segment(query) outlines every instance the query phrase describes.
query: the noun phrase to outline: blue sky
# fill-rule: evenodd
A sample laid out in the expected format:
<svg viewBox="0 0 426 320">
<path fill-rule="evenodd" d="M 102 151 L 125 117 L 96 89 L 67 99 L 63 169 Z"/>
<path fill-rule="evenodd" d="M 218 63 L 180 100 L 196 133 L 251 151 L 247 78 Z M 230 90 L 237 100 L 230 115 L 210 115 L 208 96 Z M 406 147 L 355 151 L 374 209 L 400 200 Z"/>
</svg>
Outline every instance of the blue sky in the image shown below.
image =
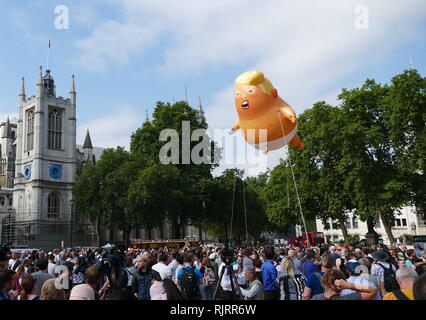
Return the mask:
<svg viewBox="0 0 426 320">
<path fill-rule="evenodd" d="M 206 111 L 207 119 L 212 128 L 229 128 L 235 119 L 232 90 L 234 79 L 242 72 L 253 69 L 263 70 L 282 96 L 299 113 L 321 99 L 336 104 L 336 95 L 341 88 L 359 86 L 368 77 L 387 83 L 392 76 L 407 69 L 410 55 L 415 67 L 422 75 L 426 75 L 426 2 L 422 0 L 393 1 L 389 0 L 311 0 L 291 1 L 219 0 L 215 1 L 189 0 L 44 0 L 18 1 L 0 0 L 0 27 L 2 38 L 0 85 L 0 121 L 8 114 L 16 114 L 20 77 L 25 76 L 27 95 L 34 95 L 38 65 L 46 66 L 48 36 L 52 39 L 50 66 L 60 96 L 68 96 L 71 75 L 75 73 L 78 98 L 78 132 L 77 143 L 82 143 L 86 129 L 90 128 L 93 144 L 101 147 L 128 146 L 130 134 L 139 127 L 145 117 L 145 110 L 151 113 L 156 101 L 183 100 L 186 83 L 190 105 L 196 106 L 200 95 Z M 69 30 L 55 29 L 55 7 L 65 5 L 69 10 Z M 361 5 L 368 9 L 368 29 L 357 29 L 354 24 L 359 15 L 356 10 Z M 274 164 L 282 153 L 268 153 L 267 164 Z"/>
</svg>

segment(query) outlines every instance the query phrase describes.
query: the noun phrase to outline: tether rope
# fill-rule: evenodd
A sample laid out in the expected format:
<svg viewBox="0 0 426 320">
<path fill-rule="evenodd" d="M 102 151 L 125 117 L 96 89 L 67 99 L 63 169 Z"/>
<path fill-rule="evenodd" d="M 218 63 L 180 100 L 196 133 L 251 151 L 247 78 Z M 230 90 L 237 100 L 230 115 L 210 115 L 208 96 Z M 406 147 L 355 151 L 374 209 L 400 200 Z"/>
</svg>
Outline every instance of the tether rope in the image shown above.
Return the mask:
<svg viewBox="0 0 426 320">
<path fill-rule="evenodd" d="M 233 221 L 234 207 L 235 197 L 236 179 L 236 175 L 234 172 L 234 178 L 233 195 L 232 205 L 231 216 L 230 230 L 229 237 L 229 245 L 231 244 L 232 234 Z"/>
<path fill-rule="evenodd" d="M 287 140 L 284 129 L 281 117 L 281 112 L 277 112 L 285 142 L 287 142 L 287 150 L 289 163 L 294 183 L 297 198 L 300 212 L 302 218 L 303 224 L 305 230 L 308 246 L 310 246 L 310 240 L 308 234 L 301 204 L 299 195 L 296 181 L 292 165 L 290 153 L 289 144 L 290 141 L 285 141 Z M 303 237 L 303 232 L 302 235 Z"/>
</svg>

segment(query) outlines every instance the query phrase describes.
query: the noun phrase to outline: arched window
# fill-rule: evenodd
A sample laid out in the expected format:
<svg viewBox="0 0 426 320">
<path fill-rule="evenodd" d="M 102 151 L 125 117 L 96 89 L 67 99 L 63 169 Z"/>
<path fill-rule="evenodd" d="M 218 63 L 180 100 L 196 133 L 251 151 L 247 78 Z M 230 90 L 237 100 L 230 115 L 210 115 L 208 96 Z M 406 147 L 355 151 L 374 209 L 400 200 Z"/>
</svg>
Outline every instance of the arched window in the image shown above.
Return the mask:
<svg viewBox="0 0 426 320">
<path fill-rule="evenodd" d="M 26 145 L 26 151 L 28 151 L 33 150 L 34 144 L 34 109 L 32 109 L 27 111 L 27 122 Z"/>
<path fill-rule="evenodd" d="M 51 193 L 48 198 L 48 211 L 47 215 L 49 219 L 55 219 L 59 218 L 60 206 L 60 200 L 59 196 L 55 193 Z"/>
<path fill-rule="evenodd" d="M 355 216 L 353 216 L 352 220 L 352 224 L 354 229 L 358 229 L 358 218 Z"/>
<path fill-rule="evenodd" d="M 63 116 L 62 115 L 62 111 L 57 109 L 50 109 L 49 113 L 48 122 L 48 148 L 50 149 L 61 150 L 62 148 L 62 133 L 63 129 L 62 120 Z"/>
</svg>

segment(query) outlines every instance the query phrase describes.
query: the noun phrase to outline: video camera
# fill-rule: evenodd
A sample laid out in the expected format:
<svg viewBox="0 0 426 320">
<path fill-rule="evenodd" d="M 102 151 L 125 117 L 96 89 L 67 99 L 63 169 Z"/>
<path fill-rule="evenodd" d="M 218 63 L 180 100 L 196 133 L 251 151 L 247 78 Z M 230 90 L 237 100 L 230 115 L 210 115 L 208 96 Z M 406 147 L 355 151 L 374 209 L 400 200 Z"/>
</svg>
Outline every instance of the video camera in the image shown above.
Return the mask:
<svg viewBox="0 0 426 320">
<path fill-rule="evenodd" d="M 223 250 L 222 248 L 221 255 L 222 261 L 224 262 L 226 266 L 230 266 L 235 260 L 235 257 L 234 250 L 228 247 L 230 246 L 226 245 L 225 246 Z"/>
</svg>

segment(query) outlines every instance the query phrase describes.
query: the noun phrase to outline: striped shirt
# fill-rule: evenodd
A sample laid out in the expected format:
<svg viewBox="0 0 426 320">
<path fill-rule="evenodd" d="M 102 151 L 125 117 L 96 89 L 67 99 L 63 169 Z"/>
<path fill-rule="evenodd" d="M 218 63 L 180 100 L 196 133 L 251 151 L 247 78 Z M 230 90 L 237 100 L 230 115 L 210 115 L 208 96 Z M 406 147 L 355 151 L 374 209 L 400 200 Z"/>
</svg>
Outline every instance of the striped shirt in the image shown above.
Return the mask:
<svg viewBox="0 0 426 320">
<path fill-rule="evenodd" d="M 277 280 L 280 284 L 280 288 L 281 294 L 280 300 L 302 300 L 303 296 L 304 289 L 306 284 L 306 277 L 301 273 L 296 273 L 293 279 L 287 274 L 281 272 Z"/>
</svg>

